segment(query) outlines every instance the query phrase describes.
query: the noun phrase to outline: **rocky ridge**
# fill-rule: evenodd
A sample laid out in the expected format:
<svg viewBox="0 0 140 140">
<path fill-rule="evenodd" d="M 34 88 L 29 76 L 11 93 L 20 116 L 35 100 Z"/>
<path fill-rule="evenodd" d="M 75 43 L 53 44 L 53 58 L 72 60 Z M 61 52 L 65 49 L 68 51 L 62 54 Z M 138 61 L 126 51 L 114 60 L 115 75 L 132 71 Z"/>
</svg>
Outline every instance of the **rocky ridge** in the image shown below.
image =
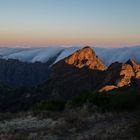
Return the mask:
<svg viewBox="0 0 140 140">
<path fill-rule="evenodd" d="M 22 108 L 24 110 L 28 109 L 37 103 L 42 101 L 51 99 L 56 100 L 54 99 L 68 100 L 83 93 L 87 93 L 92 91 L 94 92 L 98 91 L 102 92 L 104 91 L 108 91 L 126 86 L 140 88 L 140 80 L 139 76 L 140 70 L 140 66 L 134 60 L 130 60 L 125 63 L 116 62 L 112 64 L 108 67 L 98 58 L 93 50 L 89 46 L 82 49 L 63 59 L 52 66 L 49 72 L 49 79 L 44 83 L 32 88 L 27 88 L 11 89 L 2 86 L 1 89 L 2 93 L 0 95 L 0 107 L 2 111 L 18 111 Z"/>
<path fill-rule="evenodd" d="M 91 48 L 87 46 L 88 47 L 84 47 L 83 49 L 77 51 L 71 55 L 64 59 L 65 63 L 71 65 L 73 65 L 78 68 L 82 68 L 86 66 L 90 69 L 105 70 L 107 68 L 101 61 L 95 53 Z"/>
<path fill-rule="evenodd" d="M 133 83 L 137 83 L 137 87 L 139 85 L 140 71 L 140 65 L 138 65 L 135 61 L 130 59 L 125 63 L 121 63 L 117 62 L 113 63 L 108 67 L 98 58 L 93 50 L 89 47 L 85 47 L 82 49 L 77 51 L 71 55 L 56 63 L 52 68 L 50 75 L 50 80 L 53 81 L 53 86 L 51 86 L 49 82 L 45 84 L 47 85 L 47 84 L 52 87 L 52 90 L 53 91 L 49 91 L 55 95 L 59 95 L 59 93 L 68 94 L 68 95 L 72 93 L 79 93 L 85 90 L 92 90 L 107 91 L 111 90 L 125 86 L 129 86 Z M 74 89 L 73 90 L 72 92 L 70 88 Z"/>
</svg>

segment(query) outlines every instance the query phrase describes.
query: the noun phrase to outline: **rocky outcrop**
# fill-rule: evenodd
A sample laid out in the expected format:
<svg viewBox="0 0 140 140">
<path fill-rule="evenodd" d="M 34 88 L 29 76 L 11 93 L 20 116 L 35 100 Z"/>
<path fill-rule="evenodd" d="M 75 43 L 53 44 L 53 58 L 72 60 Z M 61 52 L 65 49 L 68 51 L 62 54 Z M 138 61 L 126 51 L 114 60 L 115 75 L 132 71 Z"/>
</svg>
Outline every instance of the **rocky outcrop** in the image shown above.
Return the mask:
<svg viewBox="0 0 140 140">
<path fill-rule="evenodd" d="M 50 96 L 53 97 L 58 97 L 69 98 L 77 95 L 81 93 L 81 92 L 95 90 L 100 86 L 104 78 L 106 67 L 102 62 L 96 55 L 92 49 L 88 47 L 86 47 L 82 49 L 78 51 L 77 51 L 71 55 L 60 61 L 51 67 L 50 78 L 43 86 L 44 92 Z"/>
<path fill-rule="evenodd" d="M 52 66 L 50 74 L 50 78 L 53 78 L 59 76 L 65 75 L 70 72 L 77 70 L 79 71 L 84 69 L 88 69 L 89 71 L 92 70 L 102 71 L 106 70 L 107 67 L 102 62 L 91 48 L 87 46 L 82 49 L 77 51 L 71 55 L 61 60 Z"/>
<path fill-rule="evenodd" d="M 140 65 L 139 65 L 133 60 L 131 59 L 129 60 L 125 63 L 131 65 L 131 67 L 132 67 L 135 74 L 135 78 L 140 78 Z"/>
<path fill-rule="evenodd" d="M 127 64 L 130 64 L 132 67 L 135 74 L 135 75 L 132 79 L 132 84 L 137 87 L 140 88 L 140 65 L 138 65 L 135 61 L 130 59 L 130 60 L 127 61 Z"/>
<path fill-rule="evenodd" d="M 119 88 L 117 86 L 111 85 L 107 85 L 103 87 L 98 91 L 101 92 L 106 92 Z"/>
<path fill-rule="evenodd" d="M 102 84 L 107 85 L 113 85 L 119 87 L 121 87 L 127 85 L 131 83 L 131 79 L 135 74 L 132 67 L 130 67 L 132 66 L 128 64 L 124 64 L 116 62 L 116 63 L 111 64 L 108 68 L 106 72 L 106 77 L 105 75 L 104 83 Z"/>
<path fill-rule="evenodd" d="M 106 73 L 106 75 L 101 89 L 99 90 L 102 91 L 106 91 L 111 90 L 113 89 L 122 87 L 128 85 L 128 86 L 133 84 L 134 82 L 136 86 L 139 86 L 140 72 L 140 65 L 138 65 L 135 61 L 130 59 L 131 60 L 128 60 L 125 64 L 116 62 L 110 65 L 107 70 Z"/>
<path fill-rule="evenodd" d="M 66 64 L 72 65 L 78 68 L 82 68 L 86 66 L 87 67 L 90 69 L 105 70 L 107 68 L 101 61 L 95 53 L 91 48 L 87 46 L 88 47 L 84 47 L 83 49 L 77 51 L 65 59 L 64 60 Z"/>
</svg>

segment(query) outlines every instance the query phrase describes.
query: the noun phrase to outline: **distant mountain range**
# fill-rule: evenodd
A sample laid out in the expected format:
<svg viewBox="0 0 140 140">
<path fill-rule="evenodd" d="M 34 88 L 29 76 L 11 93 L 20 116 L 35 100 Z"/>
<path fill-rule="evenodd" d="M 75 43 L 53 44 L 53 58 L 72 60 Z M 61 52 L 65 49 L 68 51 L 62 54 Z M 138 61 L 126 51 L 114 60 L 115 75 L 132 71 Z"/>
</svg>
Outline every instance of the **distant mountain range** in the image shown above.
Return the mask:
<svg viewBox="0 0 140 140">
<path fill-rule="evenodd" d="M 99 92 L 106 92 L 110 91 L 124 87 L 136 88 L 136 91 L 139 91 L 140 87 L 140 65 L 132 59 L 128 59 L 125 63 L 115 62 L 108 66 L 103 62 L 93 49 L 87 46 L 76 51 L 70 55 L 56 62 L 56 57 L 49 59 L 49 61 L 43 63 L 41 62 L 30 63 L 28 62 L 19 62 L 21 61 L 11 59 L 7 60 L 1 59 L 0 62 L 0 78 L 1 82 L 0 89 L 1 93 L 0 94 L 0 110 L 5 111 L 16 111 L 22 109 L 28 109 L 37 103 L 43 100 L 59 100 L 57 99 L 64 100 L 68 100 L 83 93 L 90 91 Z M 10 85 L 10 88 L 4 85 L 4 87 L 2 83 Z M 32 88 L 29 86 L 34 86 Z M 19 88 L 12 88 L 17 87 Z"/>
<path fill-rule="evenodd" d="M 37 48 L 0 48 L 0 83 L 8 85 L 13 87 L 18 87 L 29 86 L 27 87 L 35 86 L 39 84 L 41 84 L 48 79 L 50 68 L 55 64 L 66 57 L 67 57 L 72 54 L 76 51 L 82 48 L 82 47 L 78 46 L 80 47 L 72 47 L 68 48 L 60 47 Z M 136 61 L 138 63 L 140 63 L 140 46 L 136 46 L 134 47 L 114 48 L 101 48 L 91 47 L 95 52 L 97 55 L 106 66 L 108 66 L 114 62 L 120 62 L 125 63 L 128 59 L 132 59 Z"/>
</svg>

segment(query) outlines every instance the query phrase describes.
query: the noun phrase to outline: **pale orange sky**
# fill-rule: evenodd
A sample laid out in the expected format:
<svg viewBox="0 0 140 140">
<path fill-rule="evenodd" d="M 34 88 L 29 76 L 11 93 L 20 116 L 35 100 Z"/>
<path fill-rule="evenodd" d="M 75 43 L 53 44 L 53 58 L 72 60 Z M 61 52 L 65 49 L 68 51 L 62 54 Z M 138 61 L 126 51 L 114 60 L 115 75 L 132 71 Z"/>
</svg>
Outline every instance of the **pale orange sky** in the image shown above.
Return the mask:
<svg viewBox="0 0 140 140">
<path fill-rule="evenodd" d="M 96 35 L 92 34 L 93 35 L 87 34 L 86 36 L 81 34 L 82 35 L 74 34 L 76 35 L 66 34 L 60 36 L 56 36 L 44 34 L 33 34 L 27 33 L 27 35 L 25 34 L 16 34 L 14 33 L 2 35 L 0 32 L 0 45 L 5 45 L 9 46 L 12 45 L 32 45 L 30 46 L 37 45 L 75 45 L 80 45 L 78 44 L 85 45 L 90 45 L 100 47 L 119 47 L 128 46 L 139 45 L 140 43 L 140 37 L 138 36 L 128 36 L 130 35 L 124 36 L 107 36 L 103 35 L 101 36 L 97 34 Z"/>
<path fill-rule="evenodd" d="M 0 2 L 0 45 L 9 45 L 7 46 L 16 45 L 27 45 L 31 46 L 38 45 L 84 45 L 89 45 L 103 47 L 118 47 L 129 46 L 140 45 L 140 7 L 140 0 L 84 0 L 71 0 L 67 1 L 63 0 L 41 0 L 43 1 L 35 0 L 26 0 L 22 1 L 18 0 L 8 0 Z"/>
</svg>

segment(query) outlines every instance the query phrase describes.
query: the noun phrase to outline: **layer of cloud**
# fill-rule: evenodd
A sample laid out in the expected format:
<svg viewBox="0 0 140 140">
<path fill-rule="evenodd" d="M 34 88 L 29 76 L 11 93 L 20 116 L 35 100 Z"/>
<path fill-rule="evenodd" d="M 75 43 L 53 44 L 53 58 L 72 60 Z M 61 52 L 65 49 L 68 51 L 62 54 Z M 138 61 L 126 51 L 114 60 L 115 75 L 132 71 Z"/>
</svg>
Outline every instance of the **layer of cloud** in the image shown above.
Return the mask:
<svg viewBox="0 0 140 140">
<path fill-rule="evenodd" d="M 17 59 L 21 61 L 28 62 L 34 62 L 38 61 L 42 62 L 46 62 L 52 58 L 56 57 L 55 63 L 64 58 L 68 56 L 74 52 L 83 47 L 71 47 L 67 48 L 61 47 L 47 47 L 45 48 L 0 48 L 0 57 L 4 59 Z M 92 47 L 96 53 L 106 65 L 110 65 L 112 63 L 116 61 L 121 62 L 125 62 L 129 59 L 133 59 L 140 63 L 140 46 L 135 46 L 133 47 L 115 48 L 100 48 Z"/>
</svg>

